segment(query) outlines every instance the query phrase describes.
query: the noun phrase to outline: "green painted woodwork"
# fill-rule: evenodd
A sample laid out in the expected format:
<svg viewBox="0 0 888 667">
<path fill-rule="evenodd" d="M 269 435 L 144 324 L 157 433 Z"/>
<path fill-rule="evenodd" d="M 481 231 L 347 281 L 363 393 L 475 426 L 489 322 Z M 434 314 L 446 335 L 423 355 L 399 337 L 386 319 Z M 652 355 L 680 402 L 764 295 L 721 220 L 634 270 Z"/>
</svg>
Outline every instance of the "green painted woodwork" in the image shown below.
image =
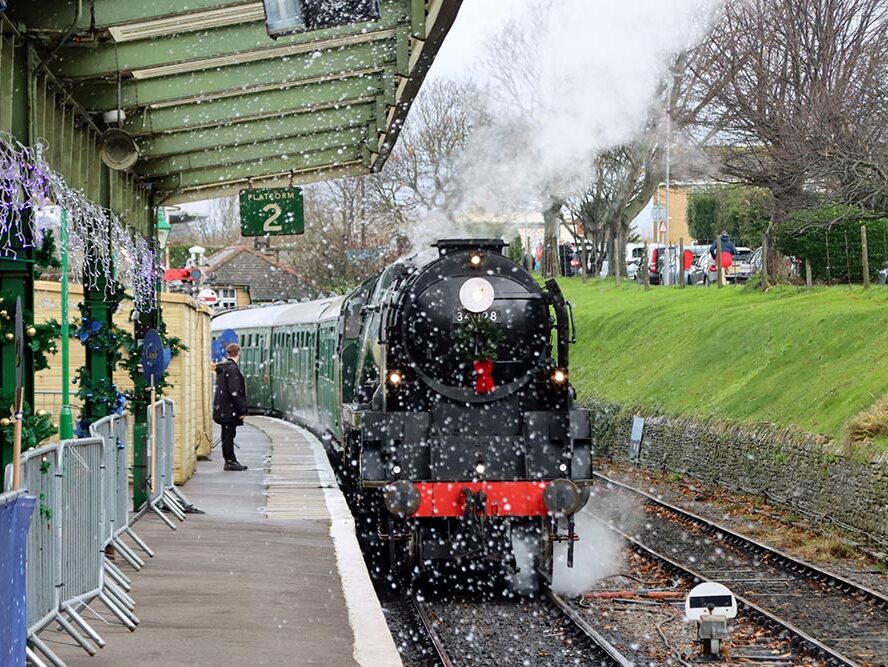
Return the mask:
<svg viewBox="0 0 888 667">
<path fill-rule="evenodd" d="M 395 49 L 392 41 L 345 46 L 338 49 L 319 52 L 316 57 L 311 54 L 283 59 L 266 60 L 145 79 L 129 79 L 121 87 L 121 101 L 125 109 L 189 101 L 210 100 L 225 94 L 244 94 L 246 89 L 277 84 L 297 83 L 327 76 L 339 76 L 355 70 L 380 69 L 395 62 Z M 118 94 L 116 82 L 89 82 L 72 82 L 72 93 L 89 108 L 95 110 L 116 109 Z"/>
<path fill-rule="evenodd" d="M 128 117 L 123 127 L 134 136 L 191 130 L 254 118 L 259 119 L 286 113 L 307 112 L 337 106 L 341 107 L 373 100 L 384 90 L 383 72 L 374 73 L 295 86 L 234 95 L 204 102 L 198 105 L 180 105 L 147 109 L 142 113 Z"/>
<path fill-rule="evenodd" d="M 159 180 L 157 184 L 159 191 L 166 191 L 193 188 L 220 183 L 242 181 L 248 178 L 260 177 L 272 174 L 285 174 L 291 170 L 297 172 L 322 169 L 331 166 L 347 164 L 361 159 L 360 147 L 350 146 L 346 148 L 331 149 L 250 163 L 219 167 L 176 174 Z"/>
<path fill-rule="evenodd" d="M 173 175 L 183 172 L 268 159 L 285 155 L 292 155 L 340 147 L 349 147 L 359 143 L 365 137 L 362 128 L 352 128 L 314 134 L 274 139 L 270 141 L 230 147 L 220 154 L 217 149 L 153 159 L 138 165 L 138 173 L 160 173 Z"/>
<path fill-rule="evenodd" d="M 303 44 L 324 48 L 323 42 L 358 37 L 362 39 L 388 39 L 387 30 L 405 25 L 409 11 L 405 0 L 382 3 L 380 20 L 300 33 L 273 40 L 269 38 L 263 21 L 239 24 L 192 32 L 160 36 L 153 39 L 72 46 L 61 50 L 57 70 L 62 77 L 73 79 L 84 78 L 115 78 L 118 70 L 128 72 L 190 61 L 223 57 L 236 51 L 240 56 L 252 52 Z"/>
<path fill-rule="evenodd" d="M 348 109 L 327 109 L 309 113 L 303 113 L 270 119 L 240 123 L 194 131 L 186 134 L 167 134 L 145 139 L 139 142 L 141 153 L 148 159 L 171 155 L 195 152 L 226 146 L 241 145 L 316 133 L 328 132 L 351 127 L 365 127 L 372 117 L 376 106 L 368 103 Z"/>
<path fill-rule="evenodd" d="M 19 40 L 15 40 L 11 28 L 4 18 L 0 15 L 0 31 L 3 35 L 3 43 L 0 47 L 3 59 L 0 63 L 0 86 L 7 85 L 14 93 L 10 99 L 0 98 L 0 106 L 6 107 L 3 115 L 6 131 L 26 143 L 29 129 L 29 113 L 27 89 L 28 76 L 27 57 L 27 47 Z M 0 259 L 0 292 L 6 293 L 14 302 L 17 297 L 21 298 L 23 309 L 33 313 L 34 305 L 32 252 L 28 239 L 23 239 L 16 249 L 17 260 Z M 0 344 L 0 395 L 13 397 L 16 385 L 15 361 L 15 345 L 3 340 Z M 25 344 L 22 365 L 23 400 L 34 406 L 34 384 L 33 355 L 29 346 Z M 0 464 L 4 468 L 12 459 L 11 445 L 0 450 Z M 0 414 L 6 417 L 11 406 L 0 404 Z M 28 221 L 24 220 L 23 230 L 29 228 Z M 24 210 L 23 216 L 30 216 L 30 210 Z M 16 239 L 12 238 L 11 245 L 17 245 Z"/>
<path fill-rule="evenodd" d="M 185 3 L 180 0 L 152 0 L 145 2 L 134 0 L 95 0 L 95 13 L 96 27 L 102 29 L 115 25 L 166 17 L 173 15 L 231 6 L 249 4 L 249 0 L 189 0 Z M 46 30 L 65 31 L 71 24 L 75 15 L 75 3 L 70 0 L 41 0 L 37 2 L 29 0 L 25 2 L 13 2 L 10 11 L 18 19 L 29 25 L 38 26 Z M 89 29 L 91 20 L 88 0 L 84 0 L 84 11 L 77 25 L 82 32 Z"/>
</svg>

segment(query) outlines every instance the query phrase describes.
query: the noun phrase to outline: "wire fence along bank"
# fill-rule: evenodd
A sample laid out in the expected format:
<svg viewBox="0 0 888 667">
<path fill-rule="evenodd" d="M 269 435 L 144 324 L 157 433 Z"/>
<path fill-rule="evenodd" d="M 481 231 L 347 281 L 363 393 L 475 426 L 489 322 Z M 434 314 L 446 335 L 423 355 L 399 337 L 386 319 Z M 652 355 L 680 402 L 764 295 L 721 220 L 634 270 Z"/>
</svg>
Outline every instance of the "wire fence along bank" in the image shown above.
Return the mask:
<svg viewBox="0 0 888 667">
<path fill-rule="evenodd" d="M 132 631 L 138 624 L 129 576 L 108 555 L 115 552 L 137 572 L 146 564 L 124 537 L 128 536 L 144 556 L 154 556 L 152 550 L 135 532 L 131 524 L 146 511 L 155 511 L 171 529 L 176 527 L 163 510 L 184 521 L 184 496 L 172 487 L 172 464 L 174 433 L 174 407 L 172 401 L 164 399 L 148 408 L 158 419 L 149 422 L 149 429 L 155 429 L 150 464 L 153 488 L 149 504 L 130 519 L 127 417 L 114 415 L 95 422 L 90 429 L 90 437 L 62 441 L 30 450 L 22 454 L 21 489 L 1 497 L 33 498 L 34 508 L 25 551 L 25 624 L 13 631 L 25 634 L 19 641 L 32 665 L 65 667 L 64 661 L 38 636 L 49 624 L 57 624 L 91 656 L 106 643 L 82 615 L 82 610 L 97 601 L 102 603 L 118 621 Z M 6 471 L 6 487 L 11 486 L 12 471 L 9 465 Z M 0 611 L 6 603 L 4 592 L 0 598 Z M 5 640 L 9 628 L 0 625 Z M 2 548 L 0 556 L 11 550 Z"/>
</svg>

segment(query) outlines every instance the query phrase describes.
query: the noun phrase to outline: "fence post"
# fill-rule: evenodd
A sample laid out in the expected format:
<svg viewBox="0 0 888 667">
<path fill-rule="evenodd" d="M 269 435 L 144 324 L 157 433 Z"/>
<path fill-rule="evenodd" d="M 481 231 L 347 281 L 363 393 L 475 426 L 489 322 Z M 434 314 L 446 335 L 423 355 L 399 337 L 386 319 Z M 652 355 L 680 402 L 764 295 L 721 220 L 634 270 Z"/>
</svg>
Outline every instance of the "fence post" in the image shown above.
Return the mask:
<svg viewBox="0 0 888 667">
<path fill-rule="evenodd" d="M 676 264 L 678 268 L 679 276 L 679 284 L 680 288 L 684 288 L 686 282 L 685 278 L 684 255 L 684 242 L 683 238 L 679 238 L 679 255 Z"/>
<path fill-rule="evenodd" d="M 813 283 L 811 267 L 810 259 L 806 257 L 805 262 L 806 287 L 808 290 L 812 289 Z"/>
<path fill-rule="evenodd" d="M 868 254 L 867 229 L 865 225 L 861 227 L 861 238 L 862 260 L 863 281 L 864 289 L 869 288 L 870 284 L 870 280 Z"/>
<path fill-rule="evenodd" d="M 648 267 L 649 259 L 649 251 L 648 242 L 645 240 L 644 245 L 642 267 L 642 275 L 643 283 L 645 291 L 648 291 L 650 286 L 649 279 Z"/>
<path fill-rule="evenodd" d="M 717 272 L 718 288 L 722 288 L 724 285 L 724 271 L 722 253 L 722 242 L 720 234 L 717 240 L 717 253 L 716 260 Z"/>
<path fill-rule="evenodd" d="M 767 290 L 769 281 L 768 266 L 768 239 L 767 234 L 762 234 L 762 266 L 761 270 L 762 274 L 762 289 Z"/>
<path fill-rule="evenodd" d="M 614 274 L 615 278 L 615 283 L 618 287 L 620 283 L 620 266 L 618 254 L 619 242 L 617 237 L 620 234 L 616 234 L 613 240 L 613 258 L 612 256 Z"/>
</svg>

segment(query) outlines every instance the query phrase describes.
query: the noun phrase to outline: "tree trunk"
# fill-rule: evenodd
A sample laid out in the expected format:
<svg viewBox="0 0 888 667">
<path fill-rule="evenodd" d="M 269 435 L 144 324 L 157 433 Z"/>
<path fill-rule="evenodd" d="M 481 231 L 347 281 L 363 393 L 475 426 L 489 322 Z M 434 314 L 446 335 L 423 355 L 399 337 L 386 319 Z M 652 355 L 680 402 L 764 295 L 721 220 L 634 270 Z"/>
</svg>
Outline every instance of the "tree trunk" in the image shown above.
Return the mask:
<svg viewBox="0 0 888 667">
<path fill-rule="evenodd" d="M 544 278 L 553 278 L 561 275 L 558 242 L 561 219 L 559 214 L 563 204 L 562 201 L 553 197 L 550 201 L 550 206 L 543 211 L 544 229 L 544 237 L 543 258 L 541 270 Z"/>
</svg>

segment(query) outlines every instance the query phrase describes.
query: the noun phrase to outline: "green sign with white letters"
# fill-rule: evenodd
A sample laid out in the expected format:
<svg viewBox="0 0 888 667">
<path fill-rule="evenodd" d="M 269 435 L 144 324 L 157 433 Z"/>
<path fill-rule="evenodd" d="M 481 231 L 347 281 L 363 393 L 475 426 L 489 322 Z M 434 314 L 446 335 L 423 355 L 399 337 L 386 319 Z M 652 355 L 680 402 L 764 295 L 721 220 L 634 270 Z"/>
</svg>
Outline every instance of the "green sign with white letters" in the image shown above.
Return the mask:
<svg viewBox="0 0 888 667">
<path fill-rule="evenodd" d="M 292 235 L 304 233 L 304 219 L 303 198 L 301 189 L 293 187 L 287 188 L 251 189 L 241 190 L 239 195 L 241 228 L 241 236 Z"/>
</svg>

